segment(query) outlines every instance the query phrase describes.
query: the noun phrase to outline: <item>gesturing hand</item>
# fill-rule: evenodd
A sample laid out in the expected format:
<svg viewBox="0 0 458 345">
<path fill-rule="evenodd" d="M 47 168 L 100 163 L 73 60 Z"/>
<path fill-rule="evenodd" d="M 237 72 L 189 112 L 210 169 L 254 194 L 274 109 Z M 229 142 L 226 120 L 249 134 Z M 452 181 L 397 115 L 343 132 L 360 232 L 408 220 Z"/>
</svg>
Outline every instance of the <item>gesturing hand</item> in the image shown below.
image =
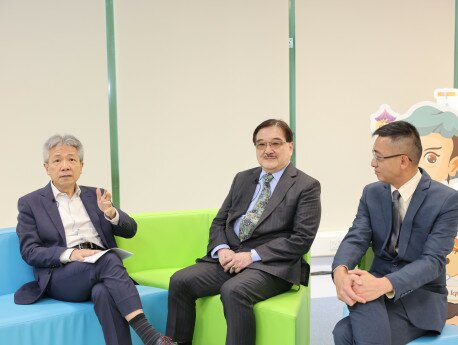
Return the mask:
<svg viewBox="0 0 458 345">
<path fill-rule="evenodd" d="M 116 211 L 111 202 L 111 194 L 105 189 L 103 193 L 103 195 L 99 187 L 96 190 L 97 199 L 97 203 L 99 208 L 109 219 L 113 219 L 116 215 Z"/>
</svg>

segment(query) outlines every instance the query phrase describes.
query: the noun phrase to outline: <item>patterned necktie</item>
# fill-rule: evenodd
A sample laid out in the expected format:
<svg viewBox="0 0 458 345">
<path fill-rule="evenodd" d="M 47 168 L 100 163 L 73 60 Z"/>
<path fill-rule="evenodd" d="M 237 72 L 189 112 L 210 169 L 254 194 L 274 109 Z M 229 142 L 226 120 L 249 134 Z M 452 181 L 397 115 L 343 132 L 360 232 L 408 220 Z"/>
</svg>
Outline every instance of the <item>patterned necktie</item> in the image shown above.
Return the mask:
<svg viewBox="0 0 458 345">
<path fill-rule="evenodd" d="M 397 256 L 397 245 L 399 237 L 401 226 L 401 216 L 399 210 L 399 202 L 400 194 L 398 190 L 394 190 L 392 194 L 393 201 L 392 206 L 392 229 L 388 246 L 388 252 L 393 256 Z"/>
<path fill-rule="evenodd" d="M 241 241 L 248 239 L 252 234 L 261 216 L 265 209 L 267 204 L 270 197 L 270 183 L 274 176 L 271 173 L 264 175 L 264 183 L 258 199 L 255 204 L 253 209 L 246 214 L 242 219 L 240 223 L 239 232 L 239 237 Z"/>
</svg>

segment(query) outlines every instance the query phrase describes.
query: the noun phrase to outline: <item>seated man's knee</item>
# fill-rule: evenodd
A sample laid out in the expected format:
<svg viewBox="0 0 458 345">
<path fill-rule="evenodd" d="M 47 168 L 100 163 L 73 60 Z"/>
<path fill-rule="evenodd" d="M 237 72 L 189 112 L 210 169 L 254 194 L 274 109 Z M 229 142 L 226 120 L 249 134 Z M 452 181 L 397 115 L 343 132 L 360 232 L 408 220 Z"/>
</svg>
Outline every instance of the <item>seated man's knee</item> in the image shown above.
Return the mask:
<svg viewBox="0 0 458 345">
<path fill-rule="evenodd" d="M 345 317 L 338 322 L 334 328 L 333 332 L 334 342 L 336 345 L 347 344 L 352 344 L 353 342 L 352 330 L 351 325 L 350 319 L 349 317 Z"/>
<path fill-rule="evenodd" d="M 114 266 L 119 265 L 123 266 L 122 261 L 118 255 L 113 252 L 106 252 L 102 257 L 98 258 L 100 259 L 96 262 L 101 264 L 104 266 Z"/>
<path fill-rule="evenodd" d="M 176 272 L 171 276 L 169 286 L 169 292 L 174 291 L 182 291 L 182 289 L 189 289 L 190 287 L 189 283 L 192 281 L 192 276 L 189 275 L 186 271 L 186 269 L 183 269 Z"/>
<path fill-rule="evenodd" d="M 94 285 L 91 291 L 91 299 L 94 301 L 104 299 L 108 297 L 109 297 L 109 292 L 106 286 L 102 283 L 98 283 Z"/>
<path fill-rule="evenodd" d="M 220 291 L 221 299 L 223 303 L 223 304 L 227 302 L 230 303 L 236 301 L 242 300 L 247 296 L 244 292 L 243 286 L 240 284 L 234 283 L 234 280 L 230 279 L 223 284 Z"/>
</svg>

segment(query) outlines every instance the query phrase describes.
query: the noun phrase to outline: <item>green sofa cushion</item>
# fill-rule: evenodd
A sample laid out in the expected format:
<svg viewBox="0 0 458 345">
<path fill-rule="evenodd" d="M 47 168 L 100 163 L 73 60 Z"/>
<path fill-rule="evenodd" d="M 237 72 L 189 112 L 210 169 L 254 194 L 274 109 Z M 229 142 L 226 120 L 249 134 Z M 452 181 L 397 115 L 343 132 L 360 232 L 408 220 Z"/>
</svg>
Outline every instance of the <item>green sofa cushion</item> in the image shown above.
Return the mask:
<svg viewBox="0 0 458 345">
<path fill-rule="evenodd" d="M 206 253 L 210 226 L 213 219 L 216 214 L 217 210 L 213 209 L 203 209 L 201 210 L 178 211 L 147 213 L 136 214 L 132 215 L 138 225 L 138 230 L 136 235 L 132 239 L 117 238 L 117 242 L 118 246 L 135 254 L 123 262 L 132 278 L 136 272 L 147 271 L 153 269 L 177 268 L 182 268 L 193 264 L 198 257 L 203 257 Z"/>
<path fill-rule="evenodd" d="M 257 303 L 254 307 L 256 322 L 256 345 L 272 345 L 276 344 L 289 345 L 302 345 L 309 344 L 310 337 L 309 330 L 310 297 L 308 288 L 301 286 L 299 291 L 296 286 L 288 292 L 282 294 L 261 302 Z M 224 345 L 226 336 L 226 325 L 220 295 L 217 295 L 198 299 L 196 303 L 197 308 L 195 332 L 193 340 L 193 344 L 200 345 Z"/>
<path fill-rule="evenodd" d="M 123 261 L 131 277 L 139 283 L 144 285 L 167 289 L 171 275 L 178 270 L 188 266 L 194 264 L 196 259 L 206 254 L 210 225 L 218 210 L 212 209 L 180 211 L 134 214 L 133 218 L 138 222 L 138 231 L 135 237 L 131 239 L 118 238 L 117 242 L 120 247 L 133 252 L 133 256 Z M 310 311 L 310 287 L 300 287 L 295 286 L 290 291 L 256 304 L 254 308 L 256 319 L 256 345 L 309 345 Z M 196 304 L 196 322 L 193 345 L 224 345 L 226 335 L 226 325 L 220 295 L 197 299 Z M 309 262 L 311 257 L 307 253 L 304 258 Z"/>
<path fill-rule="evenodd" d="M 139 272 L 130 273 L 130 276 L 137 282 L 142 285 L 152 286 L 162 288 L 168 290 L 170 277 L 177 271 L 182 268 L 166 268 L 160 269 L 159 267 L 155 269 L 147 270 Z"/>
</svg>

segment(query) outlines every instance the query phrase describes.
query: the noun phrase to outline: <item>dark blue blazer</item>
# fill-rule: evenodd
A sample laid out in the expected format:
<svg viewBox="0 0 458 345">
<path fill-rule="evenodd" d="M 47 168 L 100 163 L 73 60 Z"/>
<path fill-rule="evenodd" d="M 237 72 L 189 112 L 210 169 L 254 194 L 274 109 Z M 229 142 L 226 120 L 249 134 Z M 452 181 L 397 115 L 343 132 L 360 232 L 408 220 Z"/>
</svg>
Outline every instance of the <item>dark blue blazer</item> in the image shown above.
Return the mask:
<svg viewBox="0 0 458 345">
<path fill-rule="evenodd" d="M 15 294 L 15 302 L 19 304 L 27 304 L 35 302 L 43 295 L 53 271 L 61 266 L 60 256 L 67 248 L 65 232 L 50 183 L 43 188 L 21 197 L 18 202 L 18 224 L 16 230 L 19 238 L 21 255 L 26 262 L 34 268 L 36 281 L 25 284 Z M 107 220 L 97 204 L 96 189 L 92 187 L 80 186 L 81 192 L 80 196 L 91 221 L 98 233 L 105 248 L 117 247 L 114 235 L 129 238 L 135 235 L 137 228 L 136 222 L 124 212 L 118 209 L 119 217 L 119 225 L 113 225 Z"/>
<path fill-rule="evenodd" d="M 402 303 L 411 322 L 418 328 L 441 332 L 445 322 L 447 307 L 447 291 L 445 281 L 446 256 L 452 249 L 458 226 L 458 192 L 442 184 L 432 180 L 426 172 L 421 169 L 422 177 L 413 195 L 402 224 L 398 247 L 398 254 L 394 258 L 387 253 L 387 244 L 390 236 L 392 220 L 392 202 L 390 185 L 378 182 L 366 186 L 360 201 L 357 214 L 352 226 L 338 249 L 333 264 L 333 269 L 340 265 L 345 265 L 350 268 L 354 268 L 371 244 L 374 252 L 374 259 L 370 272 L 379 277 L 386 276 L 393 285 L 395 293 L 394 300 Z"/>
</svg>

